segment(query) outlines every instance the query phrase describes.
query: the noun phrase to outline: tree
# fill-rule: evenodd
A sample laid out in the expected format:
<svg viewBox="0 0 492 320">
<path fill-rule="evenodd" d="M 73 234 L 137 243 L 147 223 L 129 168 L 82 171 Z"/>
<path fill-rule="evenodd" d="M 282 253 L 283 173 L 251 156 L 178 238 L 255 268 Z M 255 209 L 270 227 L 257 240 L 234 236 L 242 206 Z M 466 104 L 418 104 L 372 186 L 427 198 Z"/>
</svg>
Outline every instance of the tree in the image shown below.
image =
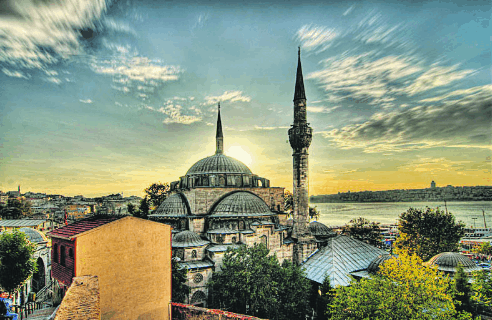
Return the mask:
<svg viewBox="0 0 492 320">
<path fill-rule="evenodd" d="M 469 279 L 466 273 L 465 273 L 463 265 L 460 263 L 454 276 L 452 283 L 452 289 L 454 297 L 454 303 L 457 311 L 463 311 L 472 312 L 473 310 L 470 300 L 471 290 L 471 286 L 469 283 Z"/>
<path fill-rule="evenodd" d="M 439 209 L 432 209 L 427 207 L 425 211 L 420 209 L 410 208 L 405 212 L 401 214 L 398 227 L 400 235 L 396 240 L 395 245 L 395 249 L 400 250 L 407 250 L 411 253 L 415 253 L 425 261 L 439 253 L 457 251 L 460 239 L 464 236 L 464 224 L 461 222 L 456 223 L 455 218 L 451 213 L 447 213 Z"/>
<path fill-rule="evenodd" d="M 342 227 L 342 234 L 344 234 L 367 243 L 376 247 L 380 247 L 382 243 L 382 237 L 381 230 L 378 223 L 374 222 L 370 222 L 369 220 L 362 217 L 351 219 L 350 222 Z"/>
<path fill-rule="evenodd" d="M 316 206 L 314 207 L 309 207 L 309 215 L 311 219 L 316 219 L 317 221 L 320 215 L 320 212 L 318 210 Z"/>
<path fill-rule="evenodd" d="M 398 258 L 393 257 L 385 262 L 380 268 L 379 275 L 374 276 L 370 279 L 363 279 L 358 282 L 354 280 L 350 286 L 337 288 L 336 295 L 330 308 L 332 319 L 410 319 L 472 319 L 470 314 L 456 311 L 452 297 L 448 292 L 450 281 L 448 277 L 443 277 L 436 268 L 423 266 L 422 261 L 419 257 L 402 251 Z"/>
<path fill-rule="evenodd" d="M 492 255 L 492 245 L 489 243 L 491 242 L 483 242 L 480 244 L 481 245 L 472 251 L 481 254 L 488 255 Z"/>
<path fill-rule="evenodd" d="M 12 232 L 3 232 L 0 236 L 0 286 L 6 291 L 10 293 L 14 293 L 37 269 L 35 260 L 33 256 L 36 249 L 36 244 L 30 243 L 25 234 L 16 230 Z"/>
<path fill-rule="evenodd" d="M 331 286 L 330 279 L 329 281 L 329 276 L 325 276 L 324 282 L 320 285 L 314 285 L 314 292 L 315 296 L 311 298 L 311 301 L 315 303 L 312 307 L 316 310 L 316 320 L 326 320 L 330 319 L 329 311 L 327 308 L 333 300 L 335 296 L 335 290 Z"/>
<path fill-rule="evenodd" d="M 472 291 L 471 299 L 474 305 L 475 313 L 486 313 L 492 316 L 492 274 L 486 270 L 482 270 L 473 273 L 473 279 L 471 287 Z"/>
<path fill-rule="evenodd" d="M 172 262 L 172 302 L 184 303 L 190 292 L 190 287 L 186 284 L 187 280 L 187 269 L 180 266 L 177 259 L 173 257 Z"/>
<path fill-rule="evenodd" d="M 275 255 L 269 255 L 269 251 L 264 244 L 256 244 L 252 247 L 243 246 L 238 249 L 227 251 L 224 256 L 222 270 L 214 273 L 209 285 L 211 296 L 210 303 L 211 307 L 248 315 L 272 319 L 304 319 L 307 313 L 309 297 L 309 281 L 305 277 L 301 268 L 289 262 L 284 262 L 281 267 Z"/>
<path fill-rule="evenodd" d="M 149 206 L 149 202 L 146 196 L 140 202 L 139 210 L 138 211 L 139 217 L 146 219 L 149 213 L 150 208 Z"/>
<path fill-rule="evenodd" d="M 154 183 L 144 190 L 146 194 L 145 198 L 147 198 L 148 204 L 150 208 L 150 209 L 154 210 L 159 207 L 160 204 L 165 200 L 168 195 L 170 190 L 170 186 L 169 183 L 164 183 L 158 182 L 160 183 Z"/>
</svg>

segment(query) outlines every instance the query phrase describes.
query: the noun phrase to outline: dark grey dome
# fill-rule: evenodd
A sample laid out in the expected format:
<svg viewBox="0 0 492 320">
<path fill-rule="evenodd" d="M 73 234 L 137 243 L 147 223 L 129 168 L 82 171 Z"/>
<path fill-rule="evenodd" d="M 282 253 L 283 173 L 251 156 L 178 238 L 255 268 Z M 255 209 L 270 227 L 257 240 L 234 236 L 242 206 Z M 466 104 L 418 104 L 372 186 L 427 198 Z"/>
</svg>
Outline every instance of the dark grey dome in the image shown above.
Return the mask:
<svg viewBox="0 0 492 320">
<path fill-rule="evenodd" d="M 248 167 L 240 161 L 222 154 L 215 154 L 215 155 L 202 159 L 195 163 L 188 171 L 186 175 L 198 174 L 221 173 L 253 174 Z"/>
<path fill-rule="evenodd" d="M 476 265 L 476 264 L 467 257 L 459 253 L 455 252 L 445 252 L 434 256 L 426 263 L 431 266 L 437 265 L 440 271 L 451 272 L 456 272 L 456 269 L 460 263 L 463 265 L 465 272 L 470 272 L 480 270 L 482 269 Z"/>
<path fill-rule="evenodd" d="M 48 242 L 47 238 L 39 231 L 32 228 L 20 228 L 19 231 L 25 233 L 28 238 L 30 242 L 35 243 L 39 243 Z"/>
<path fill-rule="evenodd" d="M 325 225 L 317 221 L 313 221 L 309 223 L 309 229 L 312 235 L 322 237 L 330 237 L 338 235 Z"/>
<path fill-rule="evenodd" d="M 270 210 L 265 202 L 261 198 L 254 194 L 249 192 L 243 191 L 238 191 L 240 192 L 235 192 L 228 195 L 219 202 L 215 207 L 212 212 L 212 216 L 216 217 L 219 216 L 228 216 L 226 217 L 235 216 L 263 216 L 267 215 L 269 216 L 273 214 Z"/>
<path fill-rule="evenodd" d="M 376 274 L 379 270 L 380 267 L 384 262 L 392 257 L 390 254 L 382 254 L 375 258 L 369 265 L 367 269 L 368 272 L 374 274 Z"/>
<path fill-rule="evenodd" d="M 190 214 L 189 205 L 187 200 L 185 196 L 180 193 L 176 193 L 166 198 L 161 204 L 149 217 L 167 216 L 171 217 L 172 216 L 176 217 L 177 216 L 186 216 Z"/>
<path fill-rule="evenodd" d="M 173 236 L 172 241 L 172 247 L 197 247 L 206 245 L 210 243 L 208 240 L 205 240 L 201 238 L 198 234 L 192 231 L 187 230 L 178 233 Z"/>
</svg>

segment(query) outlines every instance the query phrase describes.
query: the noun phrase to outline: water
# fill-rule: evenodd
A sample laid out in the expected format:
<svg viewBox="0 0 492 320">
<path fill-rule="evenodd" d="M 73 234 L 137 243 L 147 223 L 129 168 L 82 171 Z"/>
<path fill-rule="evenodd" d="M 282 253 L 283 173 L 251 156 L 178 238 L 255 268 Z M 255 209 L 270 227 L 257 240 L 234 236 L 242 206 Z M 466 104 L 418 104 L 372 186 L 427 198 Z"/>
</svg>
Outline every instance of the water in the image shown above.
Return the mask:
<svg viewBox="0 0 492 320">
<path fill-rule="evenodd" d="M 444 202 L 389 202 L 387 203 L 312 203 L 311 206 L 316 206 L 320 213 L 319 221 L 328 226 L 340 226 L 346 224 L 352 219 L 359 217 L 363 217 L 371 221 L 379 222 L 382 224 L 395 224 L 401 213 L 408 210 L 409 207 L 424 209 L 427 207 L 433 208 L 440 207 L 441 210 L 445 210 Z M 484 227 L 482 211 L 484 209 L 487 227 L 492 227 L 492 201 L 475 201 L 471 202 L 447 202 L 447 210 L 454 215 L 457 221 L 461 220 L 469 227 L 475 224 L 476 228 L 480 228 Z"/>
</svg>

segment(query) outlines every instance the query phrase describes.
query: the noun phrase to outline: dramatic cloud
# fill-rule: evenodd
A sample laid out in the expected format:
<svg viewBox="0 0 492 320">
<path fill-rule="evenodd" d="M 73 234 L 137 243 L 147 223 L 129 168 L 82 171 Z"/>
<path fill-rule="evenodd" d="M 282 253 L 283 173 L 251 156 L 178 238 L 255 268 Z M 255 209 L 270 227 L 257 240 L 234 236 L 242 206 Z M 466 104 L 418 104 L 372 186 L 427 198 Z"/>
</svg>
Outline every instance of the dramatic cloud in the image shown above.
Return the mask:
<svg viewBox="0 0 492 320">
<path fill-rule="evenodd" d="M 418 77 L 406 90 L 407 94 L 411 96 L 421 92 L 433 89 L 433 88 L 445 86 L 457 80 L 459 80 L 472 73 L 474 71 L 470 70 L 455 71 L 458 66 L 456 65 L 449 67 L 441 67 L 439 66 L 433 67 Z"/>
<path fill-rule="evenodd" d="M 0 63 L 16 67 L 44 69 L 45 65 L 81 53 L 80 30 L 91 28 L 95 29 L 95 22 L 106 12 L 107 2 L 103 0 L 86 1 L 82 0 L 48 1 L 22 0 L 8 0 L 2 2 L 3 14 L 0 20 Z"/>
<path fill-rule="evenodd" d="M 385 113 L 383 112 L 374 114 L 370 119 L 362 123 L 346 126 L 342 128 L 323 133 L 325 137 L 332 140 L 335 144 L 344 149 L 361 148 L 367 153 L 399 152 L 439 146 L 456 147 L 491 148 L 490 143 L 492 136 L 490 119 L 492 119 L 492 85 L 487 85 L 478 88 L 474 88 L 475 94 L 448 101 L 444 101 L 439 104 L 422 106 Z"/>
<path fill-rule="evenodd" d="M 223 95 L 217 96 L 206 96 L 205 99 L 205 103 L 202 105 L 213 105 L 218 103 L 219 102 L 229 101 L 232 102 L 250 102 L 251 98 L 247 96 L 243 95 L 243 91 L 227 91 L 222 94 Z"/>
<path fill-rule="evenodd" d="M 323 51 L 329 48 L 332 42 L 338 35 L 334 29 L 321 26 L 304 25 L 297 31 L 296 36 L 296 41 L 300 41 L 302 43 L 302 47 L 309 51 L 314 50 Z"/>
<path fill-rule="evenodd" d="M 182 106 L 189 103 L 194 100 L 194 97 L 186 98 L 178 97 L 174 97 L 166 101 L 165 105 L 159 108 L 156 108 L 146 105 L 145 108 L 152 111 L 161 113 L 167 116 L 163 121 L 164 124 L 169 124 L 176 123 L 188 125 L 193 123 L 202 121 L 202 117 L 198 116 L 201 114 L 201 110 L 194 105 L 187 107 Z"/>
</svg>

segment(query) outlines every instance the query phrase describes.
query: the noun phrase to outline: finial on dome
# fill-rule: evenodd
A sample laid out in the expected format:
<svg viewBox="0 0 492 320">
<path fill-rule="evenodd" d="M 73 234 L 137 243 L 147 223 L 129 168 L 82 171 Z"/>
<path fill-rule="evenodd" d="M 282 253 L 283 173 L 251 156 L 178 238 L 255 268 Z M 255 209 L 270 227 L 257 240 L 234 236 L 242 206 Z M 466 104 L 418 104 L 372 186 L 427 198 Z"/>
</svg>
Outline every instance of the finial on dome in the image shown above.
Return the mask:
<svg viewBox="0 0 492 320">
<path fill-rule="evenodd" d="M 220 101 L 218 104 L 218 117 L 217 121 L 216 140 L 216 154 L 223 154 L 223 136 L 221 120 L 220 109 Z"/>
</svg>

